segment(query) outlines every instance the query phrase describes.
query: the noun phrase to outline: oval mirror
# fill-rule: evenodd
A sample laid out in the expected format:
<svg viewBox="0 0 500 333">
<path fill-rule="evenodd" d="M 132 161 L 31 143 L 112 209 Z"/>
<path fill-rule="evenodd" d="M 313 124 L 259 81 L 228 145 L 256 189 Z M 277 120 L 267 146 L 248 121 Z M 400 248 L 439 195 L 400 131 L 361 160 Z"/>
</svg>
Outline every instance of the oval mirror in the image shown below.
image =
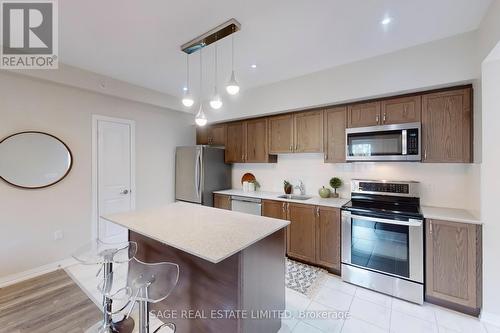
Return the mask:
<svg viewBox="0 0 500 333">
<path fill-rule="evenodd" d="M 0 178 L 14 186 L 30 189 L 36 189 L 50 186 L 62 180 L 69 172 L 72 166 L 72 156 L 68 147 L 59 139 L 49 134 L 40 132 L 30 131 L 13 134 L 0 142 Z"/>
</svg>

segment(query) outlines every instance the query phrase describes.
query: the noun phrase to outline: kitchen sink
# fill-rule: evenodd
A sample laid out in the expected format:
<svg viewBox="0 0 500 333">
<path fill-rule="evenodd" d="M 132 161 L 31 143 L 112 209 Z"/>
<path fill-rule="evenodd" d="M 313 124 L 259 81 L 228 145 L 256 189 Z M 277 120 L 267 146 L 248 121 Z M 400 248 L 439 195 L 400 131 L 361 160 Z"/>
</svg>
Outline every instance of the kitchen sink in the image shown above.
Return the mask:
<svg viewBox="0 0 500 333">
<path fill-rule="evenodd" d="M 307 200 L 313 197 L 309 196 L 301 195 L 285 194 L 283 195 L 278 196 L 278 198 L 294 200 Z"/>
</svg>

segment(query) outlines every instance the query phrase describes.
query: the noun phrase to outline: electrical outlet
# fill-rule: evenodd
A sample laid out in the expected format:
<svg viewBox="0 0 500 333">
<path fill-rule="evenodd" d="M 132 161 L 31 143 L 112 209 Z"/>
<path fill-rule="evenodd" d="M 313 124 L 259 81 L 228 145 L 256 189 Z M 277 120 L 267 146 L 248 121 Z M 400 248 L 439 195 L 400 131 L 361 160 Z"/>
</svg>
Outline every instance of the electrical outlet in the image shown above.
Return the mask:
<svg viewBox="0 0 500 333">
<path fill-rule="evenodd" d="M 63 232 L 62 230 L 58 230 L 54 232 L 54 239 L 55 241 L 63 239 L 64 235 L 63 236 Z"/>
</svg>

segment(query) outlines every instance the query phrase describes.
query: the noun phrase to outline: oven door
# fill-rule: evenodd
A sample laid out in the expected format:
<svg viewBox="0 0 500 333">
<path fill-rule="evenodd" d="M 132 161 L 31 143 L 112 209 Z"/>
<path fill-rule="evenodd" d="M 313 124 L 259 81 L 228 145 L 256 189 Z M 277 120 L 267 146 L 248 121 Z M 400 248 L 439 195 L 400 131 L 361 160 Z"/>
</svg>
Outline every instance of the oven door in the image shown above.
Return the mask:
<svg viewBox="0 0 500 333">
<path fill-rule="evenodd" d="M 352 214 L 350 211 L 342 211 L 342 262 L 349 265 L 417 282 L 423 283 L 423 221 L 410 219 L 406 221 L 393 220 Z"/>
<path fill-rule="evenodd" d="M 403 124 L 378 126 L 360 128 L 351 128 L 346 130 L 346 161 L 417 161 L 421 159 L 420 150 L 421 143 L 420 136 L 420 123 Z"/>
</svg>

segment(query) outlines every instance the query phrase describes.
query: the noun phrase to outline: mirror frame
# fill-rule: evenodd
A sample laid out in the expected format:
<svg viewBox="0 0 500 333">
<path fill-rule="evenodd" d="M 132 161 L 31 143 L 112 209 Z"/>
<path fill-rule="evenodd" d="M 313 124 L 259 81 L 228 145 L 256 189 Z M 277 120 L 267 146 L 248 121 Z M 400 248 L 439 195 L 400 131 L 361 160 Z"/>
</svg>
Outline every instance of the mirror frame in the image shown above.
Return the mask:
<svg viewBox="0 0 500 333">
<path fill-rule="evenodd" d="M 68 169 L 65 174 L 56 181 L 46 185 L 40 186 L 30 187 L 22 186 L 12 183 L 8 181 L 0 175 L 0 179 L 12 186 L 17 188 L 26 189 L 41 189 L 49 187 L 54 185 L 66 178 L 69 173 L 72 169 L 74 160 L 73 155 L 70 149 L 62 140 L 55 136 L 46 132 L 29 130 L 31 131 L 24 131 L 15 133 L 8 136 L 4 138 L 0 141 L 0 145 L 8 139 L 18 135 L 30 133 L 46 135 L 51 137 L 60 142 L 67 150 L 70 156 L 70 164 Z"/>
</svg>

